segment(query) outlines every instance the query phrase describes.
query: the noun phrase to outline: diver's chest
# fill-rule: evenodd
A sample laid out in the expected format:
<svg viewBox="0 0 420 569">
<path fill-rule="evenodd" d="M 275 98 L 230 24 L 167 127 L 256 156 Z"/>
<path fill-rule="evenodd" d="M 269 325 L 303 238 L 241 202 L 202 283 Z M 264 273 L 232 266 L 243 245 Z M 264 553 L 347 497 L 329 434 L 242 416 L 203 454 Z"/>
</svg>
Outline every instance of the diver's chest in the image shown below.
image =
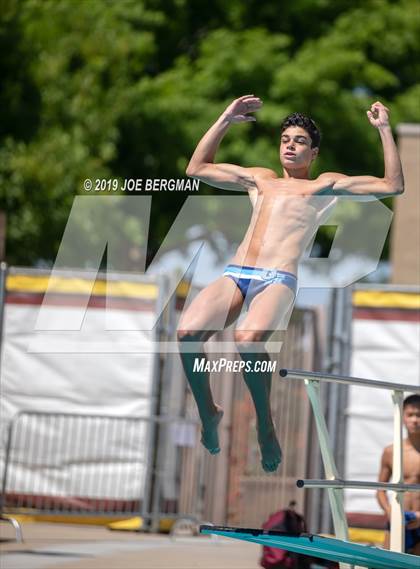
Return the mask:
<svg viewBox="0 0 420 569">
<path fill-rule="evenodd" d="M 265 192 L 259 196 L 256 202 L 254 212 L 257 216 L 265 218 L 279 217 L 292 219 L 295 218 L 301 221 L 307 219 L 308 221 L 312 220 L 317 216 L 318 212 L 312 196 L 290 195 L 280 195 L 269 192 Z"/>
</svg>

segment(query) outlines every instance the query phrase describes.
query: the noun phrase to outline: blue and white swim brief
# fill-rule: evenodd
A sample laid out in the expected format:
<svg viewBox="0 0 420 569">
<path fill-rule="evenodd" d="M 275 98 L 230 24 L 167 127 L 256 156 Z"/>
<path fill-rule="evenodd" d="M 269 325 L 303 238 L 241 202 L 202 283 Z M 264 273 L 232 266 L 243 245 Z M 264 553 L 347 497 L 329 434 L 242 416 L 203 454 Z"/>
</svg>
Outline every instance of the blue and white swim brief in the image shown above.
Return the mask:
<svg viewBox="0 0 420 569">
<path fill-rule="evenodd" d="M 247 307 L 255 296 L 264 290 L 268 286 L 272 284 L 284 284 L 292 290 L 294 296 L 296 296 L 297 286 L 297 277 L 292 273 L 285 271 L 274 269 L 267 269 L 229 264 L 224 271 L 223 275 L 231 278 L 238 286 L 245 300 Z"/>
</svg>

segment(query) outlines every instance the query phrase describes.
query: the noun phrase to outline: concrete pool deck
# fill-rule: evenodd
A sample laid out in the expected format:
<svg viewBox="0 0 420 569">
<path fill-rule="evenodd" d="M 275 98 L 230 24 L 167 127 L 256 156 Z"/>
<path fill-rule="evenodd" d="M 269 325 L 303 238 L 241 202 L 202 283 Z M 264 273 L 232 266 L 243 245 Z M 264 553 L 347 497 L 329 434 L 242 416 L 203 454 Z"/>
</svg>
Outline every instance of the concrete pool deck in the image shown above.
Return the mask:
<svg viewBox="0 0 420 569">
<path fill-rule="evenodd" d="M 261 569 L 258 561 L 261 551 L 261 547 L 250 543 L 233 540 L 212 538 L 205 536 L 190 537 L 186 536 L 172 538 L 166 535 L 129 532 L 111 531 L 105 527 L 84 525 L 48 523 L 39 522 L 22 524 L 24 543 L 14 541 L 15 534 L 11 525 L 2 521 L 0 525 L 0 564 L 2 569 Z"/>
</svg>

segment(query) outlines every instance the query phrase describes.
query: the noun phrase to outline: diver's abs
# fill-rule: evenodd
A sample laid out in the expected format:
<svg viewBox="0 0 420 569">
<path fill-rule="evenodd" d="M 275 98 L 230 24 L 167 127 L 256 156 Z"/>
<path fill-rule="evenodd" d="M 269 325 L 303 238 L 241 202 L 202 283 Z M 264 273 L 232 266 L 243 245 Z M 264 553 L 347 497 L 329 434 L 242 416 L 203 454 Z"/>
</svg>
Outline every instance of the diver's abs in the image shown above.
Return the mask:
<svg viewBox="0 0 420 569">
<path fill-rule="evenodd" d="M 258 267 L 268 269 L 275 269 L 287 271 L 297 275 L 299 256 L 296 246 L 292 246 L 285 241 L 283 244 L 274 244 L 271 242 L 261 242 L 257 240 L 251 240 L 251 243 L 244 241 L 238 248 L 236 253 L 230 262 L 236 265 Z"/>
<path fill-rule="evenodd" d="M 298 263 L 310 239 L 316 230 L 317 212 L 315 208 L 301 197 L 279 196 L 275 198 L 271 197 L 259 198 L 255 204 L 253 214 L 246 234 L 231 262 L 238 265 L 282 270 L 297 274 Z"/>
</svg>

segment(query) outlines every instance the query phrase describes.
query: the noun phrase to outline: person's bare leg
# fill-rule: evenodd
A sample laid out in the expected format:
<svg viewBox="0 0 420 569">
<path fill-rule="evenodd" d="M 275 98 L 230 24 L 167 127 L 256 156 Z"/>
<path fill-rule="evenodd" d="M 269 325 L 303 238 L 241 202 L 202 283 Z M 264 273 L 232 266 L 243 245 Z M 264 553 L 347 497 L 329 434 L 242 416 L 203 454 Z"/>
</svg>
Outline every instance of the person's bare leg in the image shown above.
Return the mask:
<svg viewBox="0 0 420 569">
<path fill-rule="evenodd" d="M 238 350 L 242 359 L 250 363 L 250 367 L 252 371 L 243 370 L 243 376 L 246 384 L 249 390 L 254 404 L 256 413 L 258 441 L 261 453 L 261 464 L 264 470 L 268 472 L 272 472 L 276 470 L 281 461 L 281 449 L 276 436 L 275 428 L 271 412 L 270 399 L 272 376 L 271 372 L 265 371 L 254 371 L 256 362 L 271 361 L 268 355 L 264 350 L 252 351 L 252 344 L 261 340 L 261 336 L 254 333 L 244 331 L 236 334 Z"/>
<path fill-rule="evenodd" d="M 202 425 L 202 435 L 201 442 L 212 455 L 220 451 L 218 435 L 218 427 L 223 415 L 223 410 L 219 405 L 215 404 L 210 386 L 210 380 L 208 371 L 199 371 L 194 369 L 194 362 L 202 358 L 207 361 L 203 348 L 203 344 L 214 332 L 231 324 L 239 315 L 243 302 L 243 297 L 234 281 L 226 277 L 222 277 L 201 291 L 188 308 L 181 320 L 178 327 L 178 337 L 180 348 L 180 354 L 186 376 L 196 402 Z"/>
<path fill-rule="evenodd" d="M 281 450 L 276 434 L 271 411 L 270 399 L 272 376 L 270 371 L 254 371 L 256 362 L 269 362 L 270 358 L 263 346 L 264 342 L 268 339 L 272 332 L 288 320 L 294 301 L 293 293 L 283 284 L 273 284 L 268 287 L 251 302 L 250 309 L 247 316 L 235 332 L 236 341 L 241 358 L 250 362 L 251 371 L 244 370 L 243 376 L 252 397 L 256 412 L 258 440 L 262 457 L 261 464 L 265 471 L 272 472 L 277 469 L 282 457 Z"/>
<path fill-rule="evenodd" d="M 180 354 L 183 365 L 184 371 L 194 397 L 202 424 L 202 433 L 201 442 L 211 454 L 217 454 L 220 450 L 217 429 L 223 415 L 223 411 L 221 407 L 214 402 L 213 396 L 210 385 L 209 373 L 206 371 L 198 371 L 194 369 L 194 360 L 203 358 L 207 361 L 202 345 L 211 335 L 210 331 L 208 334 L 197 332 L 196 334 L 188 333 L 184 335 L 184 330 L 180 330 L 178 336 L 180 343 Z M 193 342 L 197 344 L 201 344 L 201 348 L 197 345 L 197 349 L 192 351 L 186 342 Z"/>
</svg>

